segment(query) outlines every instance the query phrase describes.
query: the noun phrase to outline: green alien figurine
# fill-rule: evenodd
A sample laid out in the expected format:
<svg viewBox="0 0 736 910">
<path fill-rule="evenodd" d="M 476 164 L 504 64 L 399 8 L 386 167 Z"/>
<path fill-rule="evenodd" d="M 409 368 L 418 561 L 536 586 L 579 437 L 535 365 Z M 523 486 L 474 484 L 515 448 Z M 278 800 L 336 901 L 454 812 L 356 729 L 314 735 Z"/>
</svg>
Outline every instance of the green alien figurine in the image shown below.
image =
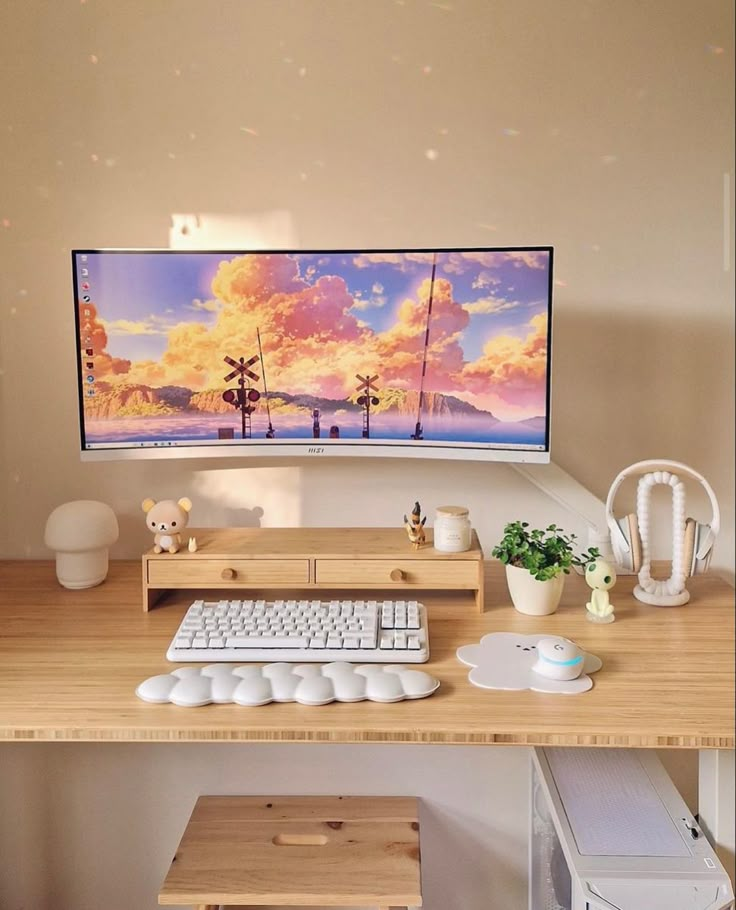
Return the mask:
<svg viewBox="0 0 736 910">
<path fill-rule="evenodd" d="M 588 621 L 599 623 L 610 623 L 615 620 L 614 608 L 610 601 L 608 591 L 615 585 L 617 578 L 614 568 L 606 561 L 598 558 L 592 561 L 586 566 L 585 576 L 586 582 L 592 589 L 590 600 L 586 605 Z"/>
</svg>

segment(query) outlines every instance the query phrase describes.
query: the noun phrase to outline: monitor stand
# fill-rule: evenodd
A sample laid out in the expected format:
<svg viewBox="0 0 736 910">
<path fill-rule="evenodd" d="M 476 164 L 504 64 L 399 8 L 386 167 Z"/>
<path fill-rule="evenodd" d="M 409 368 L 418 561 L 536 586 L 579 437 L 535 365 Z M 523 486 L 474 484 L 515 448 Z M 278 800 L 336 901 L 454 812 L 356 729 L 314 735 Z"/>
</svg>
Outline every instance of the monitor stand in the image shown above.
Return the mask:
<svg viewBox="0 0 736 910">
<path fill-rule="evenodd" d="M 421 590 L 467 590 L 473 592 L 478 610 L 483 612 L 483 554 L 476 532 L 472 532 L 471 549 L 457 554 L 435 551 L 431 529 L 427 531 L 427 542 L 416 550 L 402 528 L 228 528 L 224 529 L 188 529 L 183 535 L 183 548 L 176 554 L 148 552 L 142 556 L 143 608 L 147 612 L 169 590 L 179 589 L 208 590 L 212 596 L 241 596 L 250 590 L 299 590 L 304 596 L 324 599 L 337 589 L 381 593 L 413 600 Z M 190 552 L 186 542 L 191 538 L 196 539 L 196 552 Z"/>
</svg>

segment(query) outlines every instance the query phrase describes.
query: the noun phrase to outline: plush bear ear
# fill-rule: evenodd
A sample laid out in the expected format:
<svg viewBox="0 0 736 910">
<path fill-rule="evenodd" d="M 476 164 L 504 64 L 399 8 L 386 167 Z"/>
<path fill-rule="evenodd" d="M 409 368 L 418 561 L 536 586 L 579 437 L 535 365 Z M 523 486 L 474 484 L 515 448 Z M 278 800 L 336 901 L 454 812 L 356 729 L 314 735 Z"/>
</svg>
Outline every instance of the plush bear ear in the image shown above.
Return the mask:
<svg viewBox="0 0 736 910">
<path fill-rule="evenodd" d="M 142 502 L 142 509 L 146 514 L 152 509 L 156 502 L 152 499 L 148 498 Z"/>
<path fill-rule="evenodd" d="M 192 509 L 192 503 L 190 499 L 183 497 L 178 501 L 178 505 L 185 511 L 188 512 Z"/>
</svg>

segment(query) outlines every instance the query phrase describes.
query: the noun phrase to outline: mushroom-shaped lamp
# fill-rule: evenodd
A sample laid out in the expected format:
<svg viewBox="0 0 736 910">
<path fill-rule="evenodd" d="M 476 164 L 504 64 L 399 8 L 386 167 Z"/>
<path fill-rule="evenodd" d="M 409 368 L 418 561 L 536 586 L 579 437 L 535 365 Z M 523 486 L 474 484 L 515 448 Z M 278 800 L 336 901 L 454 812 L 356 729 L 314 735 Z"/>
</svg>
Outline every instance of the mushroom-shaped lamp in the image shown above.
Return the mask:
<svg viewBox="0 0 736 910">
<path fill-rule="evenodd" d="M 59 583 L 68 589 L 81 589 L 95 586 L 104 581 L 108 570 L 108 547 L 118 539 L 119 531 L 117 519 L 111 507 L 101 501 L 79 500 L 62 504 L 52 511 L 47 520 L 44 539 L 46 546 L 56 552 L 56 572 Z"/>
</svg>

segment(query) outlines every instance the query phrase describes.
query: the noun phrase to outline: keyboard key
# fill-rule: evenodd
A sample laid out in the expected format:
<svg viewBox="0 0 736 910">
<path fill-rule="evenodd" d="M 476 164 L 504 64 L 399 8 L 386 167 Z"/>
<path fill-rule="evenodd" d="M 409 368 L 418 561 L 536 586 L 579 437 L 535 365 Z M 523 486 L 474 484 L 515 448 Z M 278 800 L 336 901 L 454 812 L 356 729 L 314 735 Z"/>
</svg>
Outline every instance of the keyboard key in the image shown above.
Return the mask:
<svg viewBox="0 0 736 910">
<path fill-rule="evenodd" d="M 291 637 L 265 637 L 256 636 L 254 637 L 229 637 L 226 642 L 226 648 L 250 649 L 265 648 L 263 649 L 278 648 L 305 648 L 309 647 L 309 639 L 305 636 Z"/>
</svg>

